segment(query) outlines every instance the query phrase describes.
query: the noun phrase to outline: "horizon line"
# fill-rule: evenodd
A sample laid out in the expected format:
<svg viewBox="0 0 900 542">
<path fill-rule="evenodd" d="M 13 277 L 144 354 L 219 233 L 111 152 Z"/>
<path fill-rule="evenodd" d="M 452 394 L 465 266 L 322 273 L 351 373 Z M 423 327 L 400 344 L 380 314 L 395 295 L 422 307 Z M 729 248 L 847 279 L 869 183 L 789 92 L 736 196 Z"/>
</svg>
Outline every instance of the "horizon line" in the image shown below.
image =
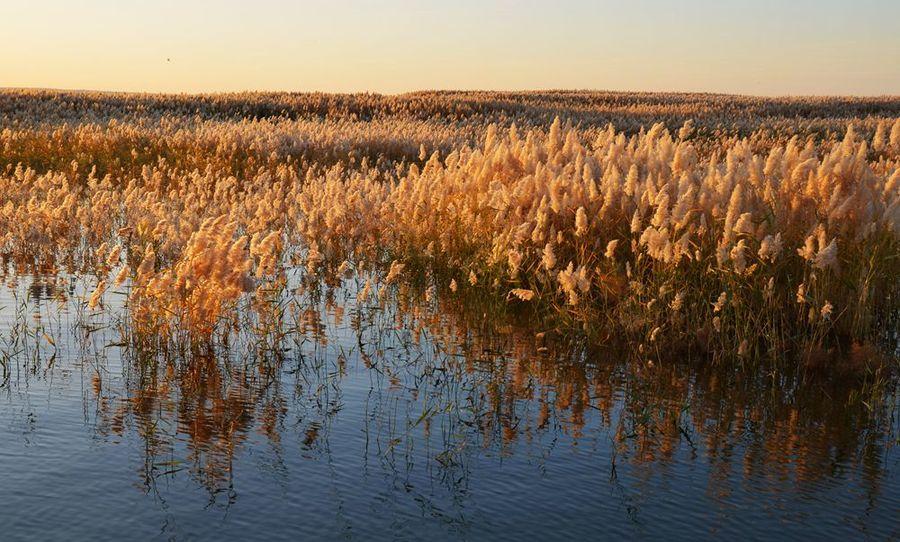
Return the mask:
<svg viewBox="0 0 900 542">
<path fill-rule="evenodd" d="M 15 91 L 31 91 L 130 95 L 203 96 L 250 94 L 269 95 L 285 94 L 358 95 L 375 95 L 389 97 L 397 97 L 406 95 L 436 93 L 493 93 L 504 94 L 527 93 L 580 93 L 615 94 L 639 94 L 650 95 L 657 94 L 707 96 L 722 96 L 746 98 L 781 99 L 826 98 L 888 99 L 895 100 L 900 99 L 900 94 L 870 94 L 866 93 L 854 94 L 792 94 L 788 93 L 756 94 L 707 90 L 645 90 L 601 88 L 566 88 L 562 87 L 498 89 L 480 88 L 426 88 L 395 92 L 386 92 L 371 90 L 340 91 L 336 90 L 313 90 L 259 89 L 186 91 L 125 90 L 115 89 L 24 86 L 0 86 L 0 92 Z"/>
</svg>

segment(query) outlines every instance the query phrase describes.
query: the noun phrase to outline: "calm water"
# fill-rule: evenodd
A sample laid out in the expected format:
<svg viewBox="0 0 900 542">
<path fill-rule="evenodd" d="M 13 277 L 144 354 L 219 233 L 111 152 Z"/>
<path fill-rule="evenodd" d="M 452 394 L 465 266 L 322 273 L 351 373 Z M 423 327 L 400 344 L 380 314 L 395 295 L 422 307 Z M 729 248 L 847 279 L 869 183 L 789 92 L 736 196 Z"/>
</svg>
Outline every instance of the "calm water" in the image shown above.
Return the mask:
<svg viewBox="0 0 900 542">
<path fill-rule="evenodd" d="M 274 344 L 259 343 L 244 327 L 228 350 L 199 354 L 146 355 L 122 346 L 121 293 L 107 294 L 108 313 L 85 313 L 72 300 L 85 286 L 71 279 L 21 277 L 4 288 L 0 313 L 9 380 L 0 390 L 0 534 L 1 540 L 69 540 L 524 539 L 895 539 L 900 537 L 900 459 L 895 384 L 857 400 L 852 382 L 798 384 L 783 374 L 738 375 L 721 369 L 679 366 L 637 367 L 605 354 L 567 354 L 529 333 L 452 318 L 452 309 L 386 302 L 383 307 L 356 307 L 354 294 L 341 290 L 287 310 L 284 336 Z"/>
</svg>

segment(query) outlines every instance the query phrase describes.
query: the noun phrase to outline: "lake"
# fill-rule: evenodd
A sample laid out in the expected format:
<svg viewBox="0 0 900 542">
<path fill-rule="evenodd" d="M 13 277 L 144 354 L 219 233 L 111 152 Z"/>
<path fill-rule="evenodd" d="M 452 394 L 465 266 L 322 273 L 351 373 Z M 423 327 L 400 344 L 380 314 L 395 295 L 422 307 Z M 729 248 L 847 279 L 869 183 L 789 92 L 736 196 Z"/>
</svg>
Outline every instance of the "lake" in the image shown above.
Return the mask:
<svg viewBox="0 0 900 542">
<path fill-rule="evenodd" d="M 122 307 L 124 287 L 107 292 L 103 311 L 88 312 L 81 301 L 91 288 L 73 276 L 6 276 L 0 313 L 7 380 L 0 390 L 0 517 L 3 540 L 349 540 L 794 539 L 891 539 L 900 536 L 900 457 L 896 382 L 867 382 L 864 377 L 824 378 L 781 371 L 744 370 L 692 361 L 641 365 L 606 351 L 555 342 L 551 334 L 425 301 L 412 292 L 358 305 L 353 285 L 292 294 L 303 300 L 282 316 L 279 334 L 262 341 L 240 328 L 229 345 L 193 352 L 147 352 L 133 347 Z"/>
</svg>

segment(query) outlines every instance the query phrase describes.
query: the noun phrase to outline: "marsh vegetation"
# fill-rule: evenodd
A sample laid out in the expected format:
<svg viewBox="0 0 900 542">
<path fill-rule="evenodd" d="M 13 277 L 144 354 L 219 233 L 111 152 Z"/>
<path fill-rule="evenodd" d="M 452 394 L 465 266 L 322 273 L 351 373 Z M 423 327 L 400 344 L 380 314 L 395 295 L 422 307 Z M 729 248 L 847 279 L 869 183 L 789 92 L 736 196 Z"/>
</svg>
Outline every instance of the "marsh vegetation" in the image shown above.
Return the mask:
<svg viewBox="0 0 900 542">
<path fill-rule="evenodd" d="M 900 100 L 889 98 L 762 99 L 732 96 L 578 92 L 363 95 L 249 94 L 187 96 L 5 91 L 0 96 L 0 241 L 3 284 L 0 318 L 0 479 L 9 522 L 28 533 L 35 514 L 52 504 L 86 537 L 114 537 L 119 525 L 88 520 L 106 507 L 121 512 L 148 497 L 158 505 L 135 514 L 134 530 L 142 536 L 201 538 L 228 524 L 230 537 L 304 532 L 319 537 L 444 537 L 534 534 L 592 537 L 600 516 L 610 535 L 667 535 L 674 521 L 706 535 L 897 536 L 897 371 L 900 262 Z M 81 484 L 69 505 L 34 497 L 63 483 Z M 39 461 L 67 461 L 73 462 L 41 476 Z M 693 505 L 668 499 L 675 484 Z M 738 518 L 754 508 L 752 528 Z"/>
</svg>

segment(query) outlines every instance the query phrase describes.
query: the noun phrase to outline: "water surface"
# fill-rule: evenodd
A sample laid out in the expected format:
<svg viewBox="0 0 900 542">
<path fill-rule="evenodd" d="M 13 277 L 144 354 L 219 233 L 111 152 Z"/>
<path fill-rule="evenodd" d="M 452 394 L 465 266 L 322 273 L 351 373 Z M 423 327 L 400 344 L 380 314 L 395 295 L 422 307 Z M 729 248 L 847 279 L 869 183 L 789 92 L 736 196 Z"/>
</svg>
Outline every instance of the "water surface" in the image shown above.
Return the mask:
<svg viewBox="0 0 900 542">
<path fill-rule="evenodd" d="M 896 386 L 864 387 L 855 380 L 804 379 L 780 373 L 742 372 L 690 363 L 638 365 L 608 353 L 563 348 L 535 333 L 479 318 L 455 317 L 453 308 L 406 300 L 357 305 L 352 287 L 305 298 L 285 312 L 281 335 L 267 343 L 240 329 L 230 347 L 196 352 L 141 352 L 127 345 L 127 326 L 121 310 L 123 292 L 110 291 L 103 312 L 86 311 L 80 298 L 88 286 L 72 278 L 23 276 L 7 279 L 0 313 L 8 380 L 0 390 L 0 517 L 3 540 L 87 540 L 522 539 L 890 539 L 900 537 L 900 490 Z"/>
</svg>

